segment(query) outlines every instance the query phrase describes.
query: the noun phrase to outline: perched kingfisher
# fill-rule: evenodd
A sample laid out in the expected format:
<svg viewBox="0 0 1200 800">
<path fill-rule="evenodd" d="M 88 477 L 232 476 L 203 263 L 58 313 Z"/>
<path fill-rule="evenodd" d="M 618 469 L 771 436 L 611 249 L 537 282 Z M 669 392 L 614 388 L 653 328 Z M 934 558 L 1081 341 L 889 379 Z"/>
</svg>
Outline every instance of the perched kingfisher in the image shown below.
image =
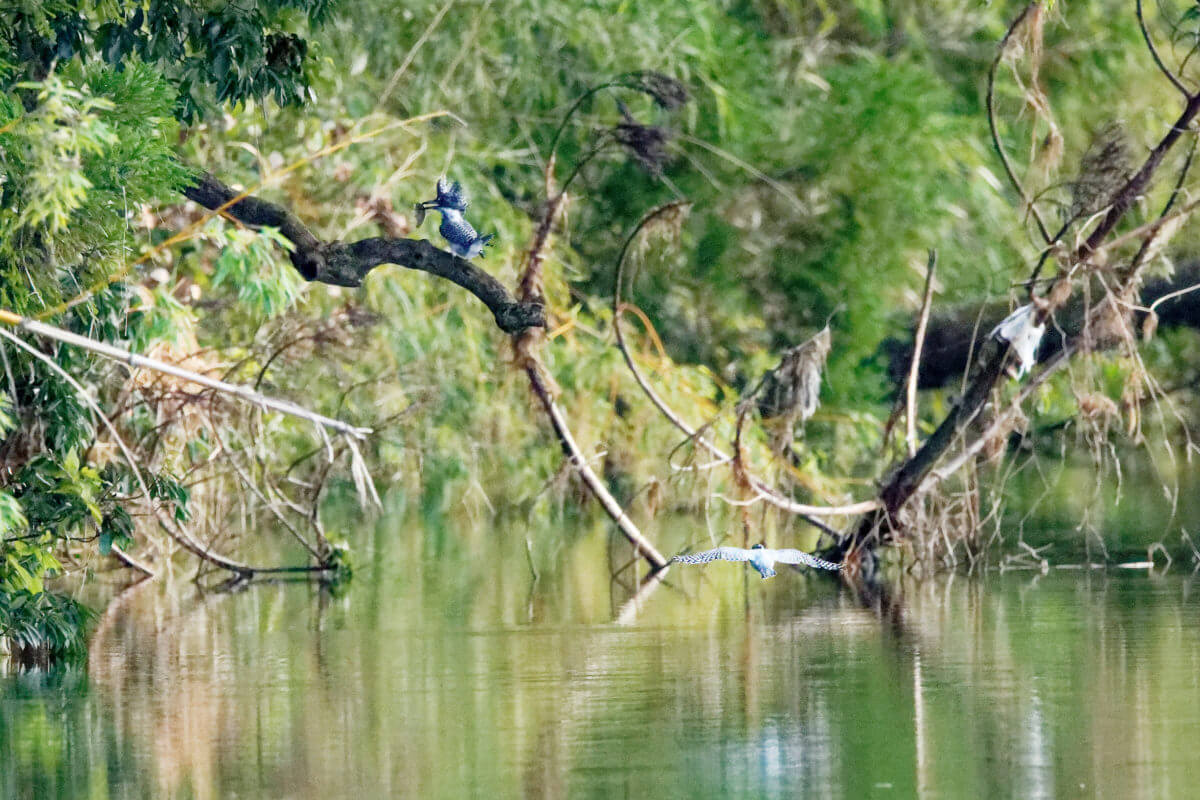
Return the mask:
<svg viewBox="0 0 1200 800">
<path fill-rule="evenodd" d="M 836 571 L 841 569 L 841 565 L 818 558 L 808 553 L 795 549 L 768 549 L 760 542 L 749 549 L 733 547 L 721 547 L 697 553 L 677 556 L 672 560 L 683 563 L 702 564 L 717 560 L 740 562 L 747 561 L 765 579 L 777 575 L 772 566 L 776 563 L 793 564 L 802 564 L 813 568 Z"/>
<path fill-rule="evenodd" d="M 415 207 L 418 227 L 423 221 L 427 210 L 435 210 L 441 212 L 443 218 L 438 230 L 448 244 L 451 252 L 460 257 L 468 259 L 477 256 L 483 256 L 485 247 L 491 244 L 496 234 L 480 236 L 466 220 L 463 215 L 469 204 L 465 191 L 458 181 L 450 182 L 443 177 L 438 179 L 436 199 L 419 203 Z"/>
</svg>

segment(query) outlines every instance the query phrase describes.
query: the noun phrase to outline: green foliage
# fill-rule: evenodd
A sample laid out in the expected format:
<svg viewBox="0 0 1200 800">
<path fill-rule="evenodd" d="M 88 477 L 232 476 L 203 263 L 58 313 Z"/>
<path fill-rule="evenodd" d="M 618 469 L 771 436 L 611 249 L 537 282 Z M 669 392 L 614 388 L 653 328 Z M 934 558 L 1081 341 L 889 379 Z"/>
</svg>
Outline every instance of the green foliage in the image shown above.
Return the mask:
<svg viewBox="0 0 1200 800">
<path fill-rule="evenodd" d="M 190 495 L 189 489 L 179 482 L 177 478 L 165 472 L 160 472 L 150 477 L 149 488 L 151 498 L 156 500 L 165 501 L 173 506 L 175 519 L 180 522 L 186 522 L 190 517 L 188 506 Z"/>
<path fill-rule="evenodd" d="M 178 2 L 155 0 L 142 4 L 99 3 L 59 0 L 42 3 L 7 1 L 0 3 L 0 62 L 12 65 L 11 73 L 41 82 L 58 64 L 105 62 L 119 71 L 139 62 L 152 68 L 173 85 L 172 102 L 180 119 L 191 120 L 202 112 L 217 110 L 222 103 L 271 98 L 282 105 L 304 101 L 308 93 L 306 25 L 320 23 L 329 13 L 332 0 L 254 0 L 236 3 Z"/>
<path fill-rule="evenodd" d="M 27 525 L 21 505 L 10 493 L 0 491 L 0 640 L 7 640 L 10 649 L 53 655 L 62 655 L 81 652 L 84 646 L 83 627 L 90 615 L 87 609 L 71 598 L 57 595 L 47 590 L 45 580 L 62 571 L 62 565 L 40 537 L 21 536 Z"/>
<path fill-rule="evenodd" d="M 129 222 L 140 205 L 172 197 L 190 176 L 173 152 L 173 94 L 159 74 L 136 62 L 123 69 L 68 64 L 38 83 L 20 82 L 0 97 L 0 308 L 33 315 L 84 293 L 90 285 L 98 290 L 58 318 L 59 323 L 97 339 L 148 346 L 163 330 L 144 332 L 140 323 L 151 315 L 129 315 L 134 294 L 120 281 L 139 246 Z M 58 569 L 55 553 L 71 541 L 96 542 L 101 550 L 130 542 L 133 527 L 113 477 L 84 462 L 97 434 L 92 415 L 73 387 L 42 362 L 4 343 L 5 352 L 0 430 L 10 465 L 1 491 L 4 545 L 0 545 L 0 635 L 21 646 L 57 652 L 78 646 L 84 612 L 74 601 L 53 595 L 43 583 L 47 573 Z M 75 349 L 61 348 L 51 354 L 57 365 L 100 394 L 110 367 Z"/>
<path fill-rule="evenodd" d="M 28 524 L 19 501 L 7 492 L 0 492 L 0 537 L 10 537 L 22 531 Z"/>
<path fill-rule="evenodd" d="M 7 436 L 10 432 L 16 428 L 16 421 L 12 414 L 13 408 L 12 399 L 6 392 L 0 391 L 0 438 Z"/>
<path fill-rule="evenodd" d="M 95 616 L 84 606 L 72 598 L 46 591 L 32 592 L 21 589 L 6 581 L 0 584 L 0 639 L 6 639 L 10 649 L 31 655 L 60 657 L 83 654 L 86 645 L 84 634 L 86 623 Z M 14 560 L 10 553 L 6 561 L 6 576 L 14 573 Z M 38 558 L 44 558 L 44 552 L 32 547 L 27 550 Z"/>
<path fill-rule="evenodd" d="M 308 97 L 308 28 L 329 15 L 329 0 L 268 0 L 235 4 L 198 2 L 98 3 L 63 0 L 32 3 L 0 1 L 0 308 L 27 315 L 52 314 L 58 323 L 90 337 L 145 351 L 167 342 L 194 348 L 195 313 L 167 290 L 133 290 L 142 277 L 132 268 L 147 243 L 133 224 L 144 207 L 174 202 L 194 174 L 177 159 L 178 119 L 190 120 L 252 100 L 294 104 Z M 104 555 L 134 542 L 134 524 L 123 502 L 140 491 L 128 467 L 98 466 L 97 450 L 113 448 L 113 442 L 98 443 L 91 411 L 58 374 L 24 352 L 5 346 L 4 386 L 14 388 L 0 409 L 5 478 L 0 487 L 0 606 L 0 637 L 22 646 L 70 649 L 81 635 L 82 608 L 45 590 L 44 577 L 59 569 L 55 553 L 84 544 Z M 294 304 L 301 280 L 279 255 L 283 240 L 274 232 L 209 229 L 199 240 L 223 248 L 212 283 L 219 290 L 232 285 L 251 317 L 266 320 Z M 56 364 L 94 392 L 103 405 L 112 402 L 113 368 L 81 352 L 62 347 L 51 354 Z M 154 499 L 173 507 L 177 520 L 187 520 L 189 492 L 176 478 L 141 465 Z M 131 416 L 145 437 L 158 423 L 140 409 Z"/>
<path fill-rule="evenodd" d="M 293 245 L 274 228 L 266 227 L 256 231 L 221 227 L 212 230 L 210 234 L 220 239 L 221 253 L 215 264 L 212 282 L 214 288 L 225 286 L 233 288 L 249 313 L 264 318 L 277 316 L 290 308 L 295 302 L 304 284 L 303 279 L 287 260 L 280 257 L 281 251 L 290 251 Z"/>
<path fill-rule="evenodd" d="M 68 293 L 124 269 L 133 245 L 128 236 L 129 215 L 142 204 L 173 195 L 190 177 L 172 151 L 169 98 L 160 79 L 146 67 L 132 67 L 120 73 L 104 67 L 71 74 L 55 74 L 39 85 L 31 108 L 25 111 L 15 94 L 0 96 L 0 185 L 4 196 L 0 214 L 0 304 L 24 313 L 40 311 L 60 301 Z"/>
</svg>

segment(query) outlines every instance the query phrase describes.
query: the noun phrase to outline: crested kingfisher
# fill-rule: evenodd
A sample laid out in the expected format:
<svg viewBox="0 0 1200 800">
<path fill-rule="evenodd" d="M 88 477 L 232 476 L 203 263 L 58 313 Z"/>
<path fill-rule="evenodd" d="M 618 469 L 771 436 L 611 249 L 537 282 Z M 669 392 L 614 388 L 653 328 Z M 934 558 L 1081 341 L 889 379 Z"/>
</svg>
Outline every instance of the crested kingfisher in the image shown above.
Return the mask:
<svg viewBox="0 0 1200 800">
<path fill-rule="evenodd" d="M 773 568 L 774 563 L 801 564 L 814 568 L 835 571 L 841 569 L 841 565 L 818 558 L 808 553 L 795 549 L 767 549 L 761 542 L 749 549 L 733 547 L 720 547 L 701 552 L 677 556 L 673 560 L 681 563 L 702 564 L 717 560 L 740 562 L 747 562 L 765 579 L 775 576 L 776 572 Z"/>
<path fill-rule="evenodd" d="M 436 199 L 415 204 L 417 226 L 423 222 L 426 212 L 430 210 L 439 211 L 442 215 L 442 221 L 439 227 L 439 232 L 449 245 L 449 250 L 457 256 L 468 259 L 477 256 L 483 256 L 485 247 L 490 245 L 495 236 L 494 233 L 480 236 L 463 215 L 469 204 L 465 191 L 458 181 L 451 182 L 443 177 L 437 181 L 437 194 Z"/>
</svg>

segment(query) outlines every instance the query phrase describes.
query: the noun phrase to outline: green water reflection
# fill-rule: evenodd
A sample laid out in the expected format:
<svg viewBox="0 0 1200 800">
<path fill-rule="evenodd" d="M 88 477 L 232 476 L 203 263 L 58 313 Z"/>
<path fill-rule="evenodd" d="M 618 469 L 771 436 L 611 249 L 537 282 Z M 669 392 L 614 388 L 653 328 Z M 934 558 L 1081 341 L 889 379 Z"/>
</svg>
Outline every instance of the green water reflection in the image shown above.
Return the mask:
<svg viewBox="0 0 1200 800">
<path fill-rule="evenodd" d="M 674 573 L 616 625 L 627 590 L 597 578 L 596 560 L 608 546 L 602 531 L 575 546 L 538 580 L 515 568 L 524 545 L 500 536 L 468 567 L 420 557 L 420 543 L 362 571 L 341 597 L 308 585 L 258 585 L 233 594 L 168 593 L 153 584 L 124 594 L 101 622 L 87 667 L 0 676 L 0 796 L 16 798 L 435 797 L 1159 797 L 1192 795 L 1200 772 L 1193 745 L 1200 737 L 1200 610 L 1190 577 L 1124 571 L 1027 573 L 902 585 L 883 620 L 838 586 L 788 573 L 766 582 L 726 563 Z"/>
</svg>

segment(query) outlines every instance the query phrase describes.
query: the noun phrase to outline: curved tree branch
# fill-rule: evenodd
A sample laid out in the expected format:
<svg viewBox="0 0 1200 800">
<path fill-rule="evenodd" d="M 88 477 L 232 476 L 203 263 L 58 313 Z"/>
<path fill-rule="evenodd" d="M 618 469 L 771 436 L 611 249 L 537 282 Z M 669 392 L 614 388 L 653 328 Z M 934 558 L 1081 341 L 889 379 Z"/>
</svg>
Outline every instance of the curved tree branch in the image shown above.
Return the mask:
<svg viewBox="0 0 1200 800">
<path fill-rule="evenodd" d="M 613 296 L 613 323 L 618 347 L 628 368 L 645 395 L 664 417 L 691 440 L 695 441 L 721 462 L 734 460 L 705 436 L 703 430 L 694 429 L 679 416 L 654 389 L 637 366 L 625 341 L 620 319 L 626 309 L 621 299 L 625 259 L 632 244 L 640 232 L 656 218 L 689 207 L 690 202 L 676 201 L 658 207 L 645 214 L 627 238 L 617 258 Z M 760 499 L 786 512 L 796 514 L 815 527 L 835 537 L 841 534 L 815 517 L 865 513 L 879 508 L 879 503 L 873 500 L 838 506 L 815 506 L 794 501 L 752 474 L 744 471 L 743 476 Z"/>
<path fill-rule="evenodd" d="M 1136 7 L 1136 14 L 1140 29 L 1151 56 L 1155 63 L 1163 74 L 1174 87 L 1183 94 L 1186 99 L 1190 99 L 1191 93 L 1178 76 L 1168 68 L 1161 58 L 1146 26 L 1143 13 L 1143 0 L 1137 0 Z"/>
<path fill-rule="evenodd" d="M 357 287 L 371 270 L 383 264 L 393 264 L 425 272 L 451 281 L 472 293 L 492 311 L 498 328 L 511 335 L 535 327 L 545 327 L 544 305 L 534 302 L 520 302 L 495 278 L 467 261 L 422 240 L 375 237 L 351 243 L 319 240 L 291 211 L 280 205 L 251 196 L 243 196 L 206 172 L 195 185 L 183 191 L 189 199 L 210 210 L 217 210 L 248 226 L 273 226 L 295 246 L 289 257 L 304 279 L 338 286 Z"/>
<path fill-rule="evenodd" d="M 988 74 L 986 97 L 986 106 L 989 128 L 994 148 L 1005 170 L 1007 176 L 1022 202 L 1029 210 L 1039 230 L 1042 239 L 1049 245 L 1054 242 L 1036 206 L 1030 198 L 1013 167 L 1001 140 L 996 120 L 995 103 L 995 81 L 997 69 L 1014 34 L 1030 13 L 1039 7 L 1040 0 L 1032 0 L 1012 22 L 998 46 Z"/>
</svg>

